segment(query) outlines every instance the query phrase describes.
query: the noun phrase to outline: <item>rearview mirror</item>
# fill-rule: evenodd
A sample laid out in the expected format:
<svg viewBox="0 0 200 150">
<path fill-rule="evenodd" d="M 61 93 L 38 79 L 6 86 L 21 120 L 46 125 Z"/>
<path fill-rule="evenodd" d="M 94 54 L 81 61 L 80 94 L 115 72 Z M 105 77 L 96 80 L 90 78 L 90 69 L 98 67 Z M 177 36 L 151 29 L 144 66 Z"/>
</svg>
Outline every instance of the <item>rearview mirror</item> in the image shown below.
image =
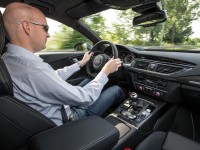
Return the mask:
<svg viewBox="0 0 200 150">
<path fill-rule="evenodd" d="M 165 11 L 161 10 L 159 11 L 158 11 L 151 13 L 147 14 L 143 14 L 139 16 L 133 18 L 133 26 L 139 26 L 148 27 L 158 25 L 156 24 L 161 23 L 167 20 L 167 15 Z"/>
</svg>

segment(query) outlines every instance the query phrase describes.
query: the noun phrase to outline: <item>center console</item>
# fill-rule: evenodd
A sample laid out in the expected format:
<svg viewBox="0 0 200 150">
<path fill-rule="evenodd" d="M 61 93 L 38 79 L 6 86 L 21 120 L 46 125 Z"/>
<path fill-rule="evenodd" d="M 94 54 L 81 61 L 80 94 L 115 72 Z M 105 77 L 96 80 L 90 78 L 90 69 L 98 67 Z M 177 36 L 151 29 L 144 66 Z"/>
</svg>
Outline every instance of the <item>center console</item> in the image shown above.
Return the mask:
<svg viewBox="0 0 200 150">
<path fill-rule="evenodd" d="M 167 89 L 168 81 L 164 80 L 165 79 L 160 79 L 153 77 L 148 76 L 139 74 L 136 74 L 134 77 L 134 84 L 135 90 L 140 91 L 142 93 L 144 93 L 151 96 L 161 99 L 165 99 L 166 95 L 167 97 L 168 91 L 168 87 Z"/>
<path fill-rule="evenodd" d="M 129 92 L 129 97 L 109 115 L 106 119 L 111 123 L 118 129 L 120 134 L 120 138 L 118 142 L 112 150 L 120 150 L 129 147 L 132 149 L 147 136 L 152 132 L 158 130 L 163 131 L 167 131 L 170 127 L 175 115 L 176 109 L 176 105 L 172 105 L 180 102 L 180 83 L 175 82 L 174 80 L 170 80 L 165 77 L 158 77 L 155 75 L 149 74 L 145 74 L 138 72 L 126 75 L 126 82 L 128 86 L 132 88 L 134 92 Z"/>
<path fill-rule="evenodd" d="M 156 99 L 171 103 L 179 103 L 180 101 L 180 83 L 170 80 L 167 80 L 167 78 L 159 78 L 155 76 L 152 76 L 144 74 L 140 74 L 136 73 L 131 75 L 133 87 L 134 87 L 134 90 L 146 95 L 153 97 Z"/>
<path fill-rule="evenodd" d="M 140 98 L 139 100 L 138 95 L 138 94 L 134 92 L 130 92 L 130 97 L 118 108 L 113 112 L 118 115 L 117 116 L 117 117 L 128 122 L 129 123 L 134 126 L 137 127 L 155 110 L 157 106 L 153 103 L 146 100 Z"/>
<path fill-rule="evenodd" d="M 152 132 L 155 125 L 158 119 L 163 115 L 167 108 L 167 107 L 166 103 L 145 95 L 136 93 L 137 92 L 129 92 L 129 98 L 126 100 L 105 119 L 109 121 L 109 122 L 113 124 L 119 131 L 120 135 L 120 139 L 113 149 L 118 150 L 123 149 L 127 147 L 134 148 L 133 146 L 136 145 L 150 133 Z"/>
</svg>

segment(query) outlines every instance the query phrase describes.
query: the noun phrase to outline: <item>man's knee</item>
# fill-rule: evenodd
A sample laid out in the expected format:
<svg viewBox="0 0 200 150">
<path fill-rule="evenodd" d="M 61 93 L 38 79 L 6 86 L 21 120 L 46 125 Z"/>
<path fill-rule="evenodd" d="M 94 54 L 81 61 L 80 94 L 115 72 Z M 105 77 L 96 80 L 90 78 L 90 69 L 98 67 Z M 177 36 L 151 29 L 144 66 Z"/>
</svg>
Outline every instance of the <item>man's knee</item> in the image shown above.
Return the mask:
<svg viewBox="0 0 200 150">
<path fill-rule="evenodd" d="M 116 92 L 116 93 L 121 92 L 122 92 L 121 86 L 120 88 L 118 85 L 113 85 L 112 88 L 112 90 Z"/>
<path fill-rule="evenodd" d="M 121 87 L 116 85 L 115 85 L 111 87 L 112 89 L 113 94 L 117 97 L 115 98 L 122 98 L 124 94 L 124 93 Z"/>
</svg>

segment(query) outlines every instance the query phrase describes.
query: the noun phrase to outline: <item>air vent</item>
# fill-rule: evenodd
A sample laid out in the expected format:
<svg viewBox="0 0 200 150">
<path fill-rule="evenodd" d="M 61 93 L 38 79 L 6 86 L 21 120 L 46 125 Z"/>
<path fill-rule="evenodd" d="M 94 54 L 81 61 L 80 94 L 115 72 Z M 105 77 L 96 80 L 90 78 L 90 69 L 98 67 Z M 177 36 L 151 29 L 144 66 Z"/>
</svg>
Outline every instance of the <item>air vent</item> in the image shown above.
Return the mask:
<svg viewBox="0 0 200 150">
<path fill-rule="evenodd" d="M 137 68 L 147 70 L 149 63 L 150 62 L 137 61 L 136 62 L 134 67 Z"/>
<path fill-rule="evenodd" d="M 162 65 L 159 64 L 156 69 L 156 72 L 163 73 L 167 74 L 176 72 L 181 70 L 184 68 L 176 67 L 172 66 Z"/>
</svg>

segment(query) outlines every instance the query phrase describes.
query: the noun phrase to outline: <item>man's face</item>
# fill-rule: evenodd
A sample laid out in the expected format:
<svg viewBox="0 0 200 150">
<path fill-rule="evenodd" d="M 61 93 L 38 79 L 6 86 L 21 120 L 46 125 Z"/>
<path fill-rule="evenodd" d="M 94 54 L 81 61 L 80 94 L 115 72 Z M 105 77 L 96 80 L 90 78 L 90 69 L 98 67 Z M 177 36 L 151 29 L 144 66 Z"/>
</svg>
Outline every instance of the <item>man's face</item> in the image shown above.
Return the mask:
<svg viewBox="0 0 200 150">
<path fill-rule="evenodd" d="M 46 19 L 44 15 L 40 14 L 39 13 L 38 17 L 37 17 L 33 20 L 29 21 L 32 31 L 31 29 L 31 41 L 34 52 L 37 52 L 43 50 L 46 46 L 45 47 L 47 40 L 47 38 L 51 36 L 49 35 L 48 31 L 48 28 Z"/>
</svg>

